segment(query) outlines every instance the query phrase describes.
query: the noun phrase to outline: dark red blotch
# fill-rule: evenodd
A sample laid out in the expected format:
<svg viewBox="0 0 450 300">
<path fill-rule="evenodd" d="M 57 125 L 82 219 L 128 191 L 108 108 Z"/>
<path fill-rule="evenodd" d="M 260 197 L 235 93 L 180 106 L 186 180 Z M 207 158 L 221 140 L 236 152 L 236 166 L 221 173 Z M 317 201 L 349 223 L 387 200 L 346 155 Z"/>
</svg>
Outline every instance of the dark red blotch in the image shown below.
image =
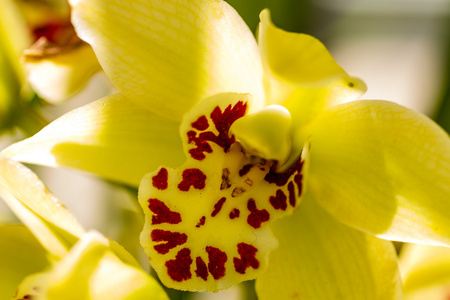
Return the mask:
<svg viewBox="0 0 450 300">
<path fill-rule="evenodd" d="M 196 132 L 192 130 L 187 133 L 189 143 L 193 143 L 195 144 L 195 148 L 190 149 L 189 152 L 192 158 L 193 158 L 197 160 L 202 160 L 206 157 L 204 153 L 212 153 L 213 151 L 211 146 L 207 141 L 202 139 L 198 137 Z"/>
<path fill-rule="evenodd" d="M 255 255 L 258 250 L 257 248 L 251 245 L 244 243 L 240 243 L 236 246 L 238 246 L 238 252 L 241 257 L 242 258 L 238 258 L 234 257 L 233 260 L 234 265 L 236 272 L 240 273 L 241 274 L 245 274 L 245 272 L 248 267 L 253 267 L 251 268 L 255 269 L 259 268 L 259 262 L 256 258 Z"/>
<path fill-rule="evenodd" d="M 288 186 L 289 198 L 289 202 L 292 207 L 295 207 L 296 203 L 296 199 L 294 185 L 292 181 L 290 182 L 289 182 Z"/>
<path fill-rule="evenodd" d="M 299 197 L 302 193 L 302 183 L 303 175 L 301 174 L 296 174 L 294 177 L 294 182 L 296 183 L 298 190 L 298 195 Z"/>
<path fill-rule="evenodd" d="M 229 218 L 232 219 L 238 218 L 240 216 L 240 212 L 239 209 L 235 208 L 229 213 Z"/>
<path fill-rule="evenodd" d="M 224 203 L 225 203 L 226 199 L 227 198 L 223 197 L 214 205 L 214 209 L 211 214 L 211 217 L 215 217 L 220 211 L 221 210 Z"/>
<path fill-rule="evenodd" d="M 167 231 L 159 229 L 156 229 L 151 232 L 151 237 L 152 241 L 156 242 L 160 242 L 165 241 L 166 243 L 155 245 L 154 248 L 159 254 L 166 254 L 172 249 L 187 242 L 187 235 L 183 233 Z"/>
<path fill-rule="evenodd" d="M 287 207 L 287 198 L 283 191 L 279 189 L 278 189 L 275 196 L 270 196 L 269 201 L 273 207 L 273 208 L 278 210 L 280 209 L 284 211 Z"/>
<path fill-rule="evenodd" d="M 225 264 L 227 260 L 227 257 L 226 253 L 217 248 L 211 246 L 207 246 L 206 249 L 207 254 L 208 252 L 208 258 L 209 260 L 208 265 L 208 269 L 211 274 L 215 280 L 219 279 L 225 276 Z"/>
<path fill-rule="evenodd" d="M 269 220 L 270 216 L 270 215 L 267 210 L 263 209 L 264 210 L 258 210 L 256 206 L 256 203 L 254 199 L 250 198 L 248 201 L 247 206 L 248 210 L 251 212 L 248 217 L 247 219 L 247 223 L 251 226 L 256 229 L 260 227 L 262 222 L 265 222 Z"/>
<path fill-rule="evenodd" d="M 175 281 L 179 282 L 190 279 L 192 277 L 190 267 L 193 261 L 191 257 L 191 251 L 187 248 L 182 248 L 177 254 L 175 260 L 170 260 L 166 262 L 167 271 L 169 276 Z"/>
<path fill-rule="evenodd" d="M 300 155 L 298 159 L 289 169 L 282 173 L 278 173 L 275 171 L 276 167 L 275 164 L 266 175 L 264 179 L 266 182 L 275 184 L 278 186 L 282 186 L 286 185 L 290 177 L 296 172 L 301 173 L 302 168 L 303 166 L 303 162 L 301 161 L 301 157 Z"/>
<path fill-rule="evenodd" d="M 161 168 L 158 173 L 158 174 L 152 177 L 152 183 L 154 187 L 160 190 L 164 190 L 167 189 L 168 185 L 168 173 L 167 169 L 163 168 Z"/>
<path fill-rule="evenodd" d="M 206 220 L 206 217 L 204 216 L 202 216 L 200 220 L 198 222 L 196 226 L 198 228 L 204 225 Z"/>
<path fill-rule="evenodd" d="M 247 164 L 243 166 L 239 171 L 240 178 L 241 177 L 245 175 L 250 171 L 253 166 L 253 164 Z"/>
<path fill-rule="evenodd" d="M 189 191 L 190 187 L 192 186 L 196 189 L 200 190 L 204 188 L 205 187 L 206 175 L 199 169 L 194 168 L 190 169 L 187 169 L 183 171 L 182 175 L 183 179 L 182 180 L 178 185 L 178 189 L 182 191 Z"/>
<path fill-rule="evenodd" d="M 197 267 L 195 271 L 196 275 L 201 278 L 205 281 L 207 280 L 208 275 L 208 271 L 206 263 L 205 263 L 201 257 L 197 257 L 196 260 L 196 267 Z"/>
<path fill-rule="evenodd" d="M 178 212 L 174 212 L 169 209 L 163 202 L 159 200 L 154 198 L 151 198 L 148 200 L 149 204 L 149 208 L 154 214 L 152 217 L 152 225 L 160 224 L 162 223 L 177 224 L 181 222 L 182 221 L 181 216 Z"/>
<path fill-rule="evenodd" d="M 209 126 L 209 124 L 207 118 L 205 116 L 201 116 L 194 122 L 190 125 L 195 129 L 202 131 L 206 130 Z"/>
</svg>

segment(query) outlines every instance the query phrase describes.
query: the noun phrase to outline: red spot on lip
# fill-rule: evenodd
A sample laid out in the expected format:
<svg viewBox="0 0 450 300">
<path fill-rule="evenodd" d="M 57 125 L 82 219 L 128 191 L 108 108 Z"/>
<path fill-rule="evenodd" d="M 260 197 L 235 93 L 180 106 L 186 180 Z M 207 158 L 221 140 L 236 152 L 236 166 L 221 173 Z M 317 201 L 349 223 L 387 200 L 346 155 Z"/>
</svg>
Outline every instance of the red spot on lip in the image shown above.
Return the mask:
<svg viewBox="0 0 450 300">
<path fill-rule="evenodd" d="M 264 180 L 269 183 L 273 183 L 277 185 L 278 186 L 282 186 L 286 185 L 289 179 L 293 174 L 297 172 L 300 173 L 302 169 L 303 165 L 303 162 L 301 161 L 301 157 L 300 155 L 298 159 L 289 169 L 282 173 L 277 173 L 275 170 L 275 165 L 272 167 L 265 177 Z"/>
<path fill-rule="evenodd" d="M 168 173 L 167 169 L 163 168 L 161 168 L 158 173 L 158 174 L 152 177 L 152 183 L 154 187 L 160 190 L 164 190 L 167 189 L 168 185 Z"/>
<path fill-rule="evenodd" d="M 258 210 L 256 206 L 256 203 L 254 199 L 250 198 L 248 201 L 247 206 L 248 210 L 251 212 L 248 217 L 247 219 L 247 223 L 251 226 L 256 229 L 260 227 L 262 222 L 265 222 L 269 220 L 270 216 L 270 215 L 267 210 L 263 209 L 264 210 Z"/>
<path fill-rule="evenodd" d="M 167 231 L 158 229 L 156 229 L 151 232 L 151 239 L 155 242 L 159 242 L 166 241 L 166 243 L 155 245 L 154 248 L 159 254 L 166 254 L 172 249 L 187 242 L 187 235 L 183 233 Z"/>
<path fill-rule="evenodd" d="M 197 135 L 198 134 L 194 131 L 189 131 L 187 134 L 189 143 L 195 143 L 196 147 L 189 150 L 189 152 L 191 155 L 191 157 L 197 160 L 202 160 L 206 157 L 204 153 L 204 152 L 208 153 L 212 153 L 213 152 L 212 148 L 207 141 L 203 140 L 195 135 Z"/>
<path fill-rule="evenodd" d="M 196 275 L 201 278 L 205 281 L 207 280 L 208 275 L 208 271 L 206 263 L 205 263 L 201 257 L 197 257 L 196 260 L 196 265 L 197 267 L 195 271 Z"/>
<path fill-rule="evenodd" d="M 239 209 L 235 208 L 229 213 L 229 218 L 232 219 L 238 218 L 240 216 L 240 212 Z"/>
<path fill-rule="evenodd" d="M 154 214 L 152 217 L 152 225 L 160 224 L 162 223 L 177 224 L 181 222 L 181 216 L 178 212 L 174 212 L 169 209 L 163 202 L 159 200 L 154 198 L 150 198 L 148 201 L 149 203 L 149 208 Z"/>
<path fill-rule="evenodd" d="M 206 175 L 199 169 L 194 168 L 190 169 L 187 169 L 183 171 L 182 175 L 183 179 L 182 180 L 178 185 L 179 190 L 184 191 L 189 191 L 190 187 L 192 186 L 196 189 L 200 190 L 204 188 L 205 187 Z"/>
<path fill-rule="evenodd" d="M 279 189 L 278 189 L 275 196 L 270 196 L 269 200 L 274 209 L 280 210 L 278 209 L 280 209 L 284 211 L 287 207 L 287 198 L 283 191 Z"/>
<path fill-rule="evenodd" d="M 294 185 L 292 181 L 290 182 L 289 182 L 288 186 L 289 198 L 289 202 L 292 207 L 295 207 L 296 203 L 296 198 L 295 194 Z"/>
<path fill-rule="evenodd" d="M 203 215 L 197 224 L 196 227 L 198 228 L 204 225 L 206 220 L 206 217 L 204 216 Z"/>
<path fill-rule="evenodd" d="M 190 125 L 195 129 L 202 131 L 206 130 L 209 126 L 209 124 L 207 118 L 205 116 L 201 116 L 194 122 Z"/>
<path fill-rule="evenodd" d="M 210 116 L 218 132 L 217 136 L 213 131 L 206 131 L 199 134 L 198 137 L 196 131 L 190 131 L 187 133 L 188 137 L 188 143 L 195 143 L 195 148 L 189 150 L 189 152 L 194 159 L 199 160 L 203 160 L 205 156 L 204 152 L 208 153 L 212 153 L 212 149 L 208 142 L 214 143 L 221 147 L 226 152 L 235 141 L 234 137 L 228 137 L 230 126 L 238 119 L 245 115 L 247 106 L 243 101 L 239 101 L 232 107 L 231 103 L 223 112 L 218 105 L 212 112 Z M 198 126 L 197 122 L 201 117 L 191 125 L 196 129 L 199 129 L 193 126 Z M 201 124 L 199 128 L 200 131 L 203 127 Z M 202 123 L 203 121 L 198 122 Z"/>
<path fill-rule="evenodd" d="M 179 282 L 190 279 L 192 277 L 190 267 L 193 261 L 191 257 L 191 251 L 187 248 L 182 248 L 177 254 L 175 260 L 170 260 L 166 262 L 167 271 L 169 276 L 175 281 Z"/>
<path fill-rule="evenodd" d="M 298 195 L 299 197 L 302 193 L 302 182 L 303 176 L 302 174 L 298 174 L 294 176 L 294 182 L 296 183 L 298 190 Z"/>
<path fill-rule="evenodd" d="M 214 205 L 214 209 L 212 213 L 211 212 L 211 217 L 214 217 L 219 213 L 222 208 L 223 204 L 225 203 L 226 199 L 227 198 L 223 197 Z"/>
<path fill-rule="evenodd" d="M 244 116 L 247 108 L 247 106 L 243 101 L 239 101 L 232 107 L 230 103 L 222 113 L 220 107 L 216 107 L 213 111 L 210 116 L 219 134 L 218 136 L 210 136 L 210 140 L 218 145 L 224 149 L 226 152 L 233 142 L 235 141 L 234 137 L 228 137 L 230 126 L 238 119 Z"/>
<path fill-rule="evenodd" d="M 227 256 L 226 253 L 217 248 L 211 246 L 207 246 L 206 248 L 206 252 L 208 253 L 209 262 L 208 263 L 208 269 L 215 280 L 219 279 L 225 276 L 225 264 L 227 260 Z"/>
<path fill-rule="evenodd" d="M 252 164 L 247 164 L 243 166 L 239 171 L 239 176 L 241 177 L 247 174 L 253 166 Z"/>
<path fill-rule="evenodd" d="M 245 274 L 245 272 L 248 267 L 253 267 L 251 268 L 255 269 L 259 268 L 259 262 L 256 258 L 255 255 L 258 250 L 257 248 L 251 245 L 244 243 L 240 243 L 236 246 L 238 246 L 238 252 L 241 257 L 240 259 L 235 257 L 233 259 L 234 266 L 236 271 L 237 272 L 241 274 Z"/>
</svg>

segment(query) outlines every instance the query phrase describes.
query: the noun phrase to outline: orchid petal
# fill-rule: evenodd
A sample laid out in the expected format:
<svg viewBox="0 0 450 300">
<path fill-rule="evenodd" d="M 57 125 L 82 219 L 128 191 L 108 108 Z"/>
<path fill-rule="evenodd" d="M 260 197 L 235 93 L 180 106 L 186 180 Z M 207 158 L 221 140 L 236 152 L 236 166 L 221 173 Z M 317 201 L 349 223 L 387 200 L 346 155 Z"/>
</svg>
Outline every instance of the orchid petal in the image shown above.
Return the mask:
<svg viewBox="0 0 450 300">
<path fill-rule="evenodd" d="M 275 26 L 270 19 L 270 14 L 268 10 L 263 10 L 260 15 L 261 21 L 259 29 L 259 45 L 265 69 L 264 78 L 264 86 L 268 104 L 283 104 L 290 112 L 293 118 L 294 127 L 299 127 L 306 123 L 318 113 L 327 107 L 359 98 L 366 90 L 365 84 L 359 79 L 350 77 L 335 61 L 323 44 L 312 36 L 285 31 Z"/>
<path fill-rule="evenodd" d="M 386 239 L 418 243 L 442 245 L 450 245 L 450 220 L 447 215 L 450 210 L 450 140 L 448 134 L 427 117 L 391 102 L 383 101 L 355 101 L 330 108 L 326 111 L 304 132 L 312 135 L 311 164 L 311 174 L 309 186 L 320 204 L 331 214 L 343 223 L 372 233 Z"/>
<path fill-rule="evenodd" d="M 450 279 L 450 248 L 446 247 L 433 246 L 414 244 L 405 244 L 402 248 L 400 258 L 400 269 L 402 272 L 402 276 L 404 283 L 404 287 L 405 299 L 424 299 L 443 300 L 448 299 L 449 295 Z"/>
<path fill-rule="evenodd" d="M 270 71 L 278 78 L 293 83 L 310 83 L 319 82 L 330 78 L 347 75 L 345 71 L 337 64 L 323 44 L 319 41 L 310 35 L 288 32 L 276 27 L 271 21 L 269 10 L 266 9 L 261 12 L 260 17 L 261 21 L 259 29 L 259 44 L 262 57 Z"/>
<path fill-rule="evenodd" d="M 252 34 L 238 14 L 225 1 L 189 0 L 140 0 L 131 2 L 126 0 L 109 1 L 106 3 L 102 0 L 72 0 L 73 22 L 79 36 L 92 45 L 104 70 L 115 86 L 129 99 L 158 114 L 174 120 L 180 121 L 184 113 L 206 96 L 222 92 L 233 92 L 252 93 L 261 105 L 263 100 L 261 83 L 262 69 L 257 46 Z"/>
<path fill-rule="evenodd" d="M 348 227 L 336 221 L 329 215 L 312 199 L 306 197 L 298 211 L 291 216 L 274 223 L 271 226 L 280 243 L 279 248 L 270 255 L 269 266 L 266 272 L 256 280 L 256 288 L 259 299 L 302 299 L 306 300 L 335 299 L 357 300 L 362 299 L 401 299 L 401 281 L 397 266 L 396 253 L 391 242 L 385 241 Z"/>
<path fill-rule="evenodd" d="M 28 74 L 28 79 L 34 90 L 49 103 L 56 104 L 66 100 L 80 90 L 95 73 L 102 70 L 91 47 L 86 44 L 80 44 L 67 50 L 63 49 L 60 53 L 50 54 L 41 53 L 35 54 L 38 50 L 28 50 L 24 58 L 25 67 Z"/>
<path fill-rule="evenodd" d="M 6 148 L 3 153 L 10 156 L 16 160 L 52 166 L 63 166 L 80 169 L 98 174 L 106 178 L 132 185 L 137 186 L 143 175 L 155 169 L 162 164 L 173 166 L 181 165 L 185 159 L 178 131 L 179 124 L 145 110 L 129 101 L 124 100 L 122 95 L 118 94 L 101 99 L 68 113 L 50 124 L 33 137 Z"/>
<path fill-rule="evenodd" d="M 78 239 L 85 232 L 71 213 L 65 207 L 44 185 L 35 174 L 24 166 L 0 154 L 0 195 L 5 202 L 22 222 L 27 226 L 46 249 L 52 254 L 58 257 L 63 256 L 67 251 Z"/>
<path fill-rule="evenodd" d="M 30 276 L 20 285 L 15 299 L 29 299 L 33 298 L 54 300 L 61 299 L 90 299 L 94 300 L 107 299 L 142 299 L 143 295 L 159 300 L 168 299 L 160 285 L 151 277 L 141 270 L 125 264 L 118 259 L 108 248 L 108 241 L 98 233 L 90 232 L 83 236 L 80 240 L 62 260 L 54 264 L 53 268 L 45 272 Z"/>
<path fill-rule="evenodd" d="M 0 280 L 1 284 L 0 295 L 0 299 L 12 299 L 16 291 L 19 284 L 25 276 L 43 270 L 49 263 L 45 251 L 36 239 L 24 225 L 4 225 L 0 227 Z"/>
<path fill-rule="evenodd" d="M 257 159 L 247 156 L 245 150 L 228 131 L 234 122 L 245 115 L 247 111 L 249 95 L 235 94 L 217 94 L 202 102 L 193 110 L 186 114 L 180 130 L 188 159 L 184 165 L 176 169 L 163 167 L 143 177 L 139 190 L 139 201 L 145 213 L 145 223 L 141 238 L 141 243 L 160 279 L 166 286 L 183 290 L 200 291 L 215 291 L 226 288 L 245 280 L 253 279 L 266 267 L 269 252 L 275 248 L 277 243 L 270 231 L 268 223 L 290 214 L 299 206 L 303 195 L 303 182 L 306 168 L 304 164 L 308 157 L 308 144 L 290 168 L 283 173 L 275 172 L 276 164 L 271 160 Z"/>
</svg>

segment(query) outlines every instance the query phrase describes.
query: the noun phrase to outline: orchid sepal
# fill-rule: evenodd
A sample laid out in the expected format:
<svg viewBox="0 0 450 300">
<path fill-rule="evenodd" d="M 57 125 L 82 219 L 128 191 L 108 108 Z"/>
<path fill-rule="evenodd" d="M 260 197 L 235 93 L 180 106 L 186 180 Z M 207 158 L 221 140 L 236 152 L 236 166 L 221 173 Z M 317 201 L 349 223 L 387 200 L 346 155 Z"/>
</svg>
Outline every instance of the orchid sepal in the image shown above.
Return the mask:
<svg viewBox="0 0 450 300">
<path fill-rule="evenodd" d="M 186 156 L 182 153 L 181 140 L 178 133 L 179 123 L 171 121 L 163 117 L 156 115 L 129 101 L 120 94 L 115 94 L 88 104 L 70 112 L 56 120 L 32 137 L 12 145 L 5 149 L 2 153 L 19 161 L 33 163 L 55 167 L 59 166 L 76 168 L 98 174 L 108 179 L 134 186 L 138 186 L 140 179 L 150 170 L 155 169 L 162 163 L 174 167 L 184 162 Z M 158 157 L 160 161 L 155 161 L 153 157 Z"/>
</svg>

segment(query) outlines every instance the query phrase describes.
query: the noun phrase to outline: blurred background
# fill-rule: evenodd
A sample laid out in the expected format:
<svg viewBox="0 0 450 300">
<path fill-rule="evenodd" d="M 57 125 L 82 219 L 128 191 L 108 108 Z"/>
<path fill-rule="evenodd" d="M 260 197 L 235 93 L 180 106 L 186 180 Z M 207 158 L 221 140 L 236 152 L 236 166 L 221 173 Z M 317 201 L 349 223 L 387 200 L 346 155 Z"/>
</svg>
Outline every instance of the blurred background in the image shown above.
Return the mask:
<svg viewBox="0 0 450 300">
<path fill-rule="evenodd" d="M 363 79 L 369 88 L 363 99 L 380 99 L 393 101 L 428 115 L 434 119 L 449 133 L 450 124 L 450 0 L 244 0 L 230 0 L 226 1 L 235 8 L 247 23 L 250 29 L 256 34 L 260 10 L 270 8 L 274 24 L 286 30 L 311 34 L 321 40 L 325 44 L 339 64 L 351 75 Z M 51 30 L 51 24 L 66 24 L 69 20 L 69 12 L 66 2 L 58 0 L 1 0 L 0 5 L 0 48 L 0 150 L 13 142 L 33 134 L 48 122 L 72 109 L 111 93 L 112 87 L 105 76 L 95 68 L 91 70 L 83 90 L 68 101 L 50 101 L 29 86 L 26 72 L 21 64 L 24 60 L 21 53 L 41 36 Z M 130 227 L 138 234 L 142 220 L 136 217 L 140 211 L 134 200 L 136 191 L 114 185 L 79 171 L 33 167 L 46 184 L 72 211 L 86 228 L 94 228 L 108 236 L 120 241 L 137 253 L 134 240 L 128 241 Z M 15 222 L 15 218 L 0 200 L 0 221 L 5 222 Z M 214 295 L 218 298 L 229 299 L 241 294 L 243 290 L 233 289 Z M 4 32 L 14 32 L 13 39 L 9 36 Z M 252 299 L 253 295 L 247 294 L 243 298 Z M 205 294 L 205 298 L 211 299 L 209 294 Z"/>
</svg>

